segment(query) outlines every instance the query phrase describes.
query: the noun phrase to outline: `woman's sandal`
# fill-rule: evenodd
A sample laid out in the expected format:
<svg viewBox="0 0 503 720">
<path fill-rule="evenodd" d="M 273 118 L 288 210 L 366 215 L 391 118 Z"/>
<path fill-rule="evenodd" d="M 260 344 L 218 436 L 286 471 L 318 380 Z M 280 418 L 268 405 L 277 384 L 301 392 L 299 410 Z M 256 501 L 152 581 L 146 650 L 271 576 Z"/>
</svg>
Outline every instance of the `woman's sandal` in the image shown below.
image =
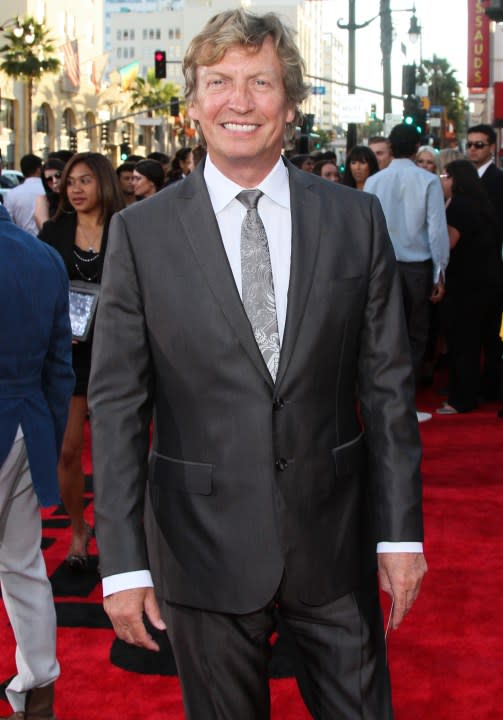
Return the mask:
<svg viewBox="0 0 503 720">
<path fill-rule="evenodd" d="M 85 535 L 86 535 L 84 547 L 85 549 L 83 554 L 75 553 L 69 553 L 65 560 L 66 564 L 73 570 L 83 570 L 87 568 L 88 562 L 88 546 L 90 541 L 93 536 L 94 532 L 93 528 L 87 523 L 85 521 Z"/>
</svg>

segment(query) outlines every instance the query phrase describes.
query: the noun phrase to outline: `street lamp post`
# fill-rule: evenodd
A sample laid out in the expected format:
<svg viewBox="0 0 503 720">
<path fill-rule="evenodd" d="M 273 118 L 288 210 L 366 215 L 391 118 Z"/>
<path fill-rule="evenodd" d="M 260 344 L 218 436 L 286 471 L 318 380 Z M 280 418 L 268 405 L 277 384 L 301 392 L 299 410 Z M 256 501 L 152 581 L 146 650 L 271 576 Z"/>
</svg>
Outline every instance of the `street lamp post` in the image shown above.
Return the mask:
<svg viewBox="0 0 503 720">
<path fill-rule="evenodd" d="M 355 0 L 348 0 L 348 23 L 344 24 L 340 18 L 336 23 L 340 29 L 348 30 L 348 94 L 354 94 L 356 82 L 356 54 L 355 50 L 356 40 L 356 30 L 366 27 L 379 17 L 381 21 L 381 47 L 383 66 L 383 102 L 384 114 L 391 113 L 392 109 L 391 74 L 391 56 L 393 36 L 393 30 L 391 12 L 407 12 L 412 13 L 410 27 L 408 33 L 412 41 L 420 36 L 421 30 L 416 15 L 415 4 L 412 8 L 392 10 L 390 6 L 390 0 L 380 0 L 380 8 L 379 13 L 366 21 L 357 24 L 355 18 Z M 347 146 L 348 150 L 356 144 L 356 124 L 348 123 Z"/>
</svg>

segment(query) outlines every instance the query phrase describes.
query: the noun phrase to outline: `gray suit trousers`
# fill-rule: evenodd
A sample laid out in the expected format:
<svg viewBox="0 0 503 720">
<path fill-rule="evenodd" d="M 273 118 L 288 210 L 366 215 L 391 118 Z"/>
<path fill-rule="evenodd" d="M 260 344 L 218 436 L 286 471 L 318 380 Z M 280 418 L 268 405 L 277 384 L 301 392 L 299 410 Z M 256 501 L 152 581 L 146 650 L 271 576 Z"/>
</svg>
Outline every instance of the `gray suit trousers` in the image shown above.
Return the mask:
<svg viewBox="0 0 503 720">
<path fill-rule="evenodd" d="M 56 617 L 51 587 L 40 547 L 41 537 L 41 524 L 38 503 L 32 484 L 24 440 L 16 439 L 6 460 L 0 468 L 0 580 L 3 600 L 16 640 L 16 661 L 17 673 L 7 688 L 7 697 L 15 711 L 24 710 L 26 692 L 32 688 L 44 686 L 54 681 L 59 675 L 59 666 L 56 656 Z"/>
</svg>

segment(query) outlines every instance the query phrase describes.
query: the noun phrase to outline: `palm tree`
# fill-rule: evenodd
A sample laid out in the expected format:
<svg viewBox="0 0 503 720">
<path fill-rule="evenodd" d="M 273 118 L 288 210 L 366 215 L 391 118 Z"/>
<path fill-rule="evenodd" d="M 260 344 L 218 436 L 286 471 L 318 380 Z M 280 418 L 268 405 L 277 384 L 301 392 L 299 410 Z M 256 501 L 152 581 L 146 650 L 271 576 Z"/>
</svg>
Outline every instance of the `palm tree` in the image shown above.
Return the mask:
<svg viewBox="0 0 503 720">
<path fill-rule="evenodd" d="M 458 135 L 464 131 L 465 111 L 465 101 L 461 93 L 461 86 L 455 75 L 456 71 L 445 58 L 441 58 L 434 55 L 432 60 L 423 60 L 417 72 L 417 84 L 428 86 L 428 95 L 432 105 L 445 107 L 445 116 L 455 125 Z"/>
<path fill-rule="evenodd" d="M 24 18 L 18 17 L 14 26 L 4 31 L 4 37 L 7 42 L 0 49 L 0 54 L 4 55 L 0 63 L 0 69 L 10 76 L 20 80 L 26 84 L 27 94 L 27 118 L 28 152 L 32 153 L 32 110 L 33 80 L 38 79 L 46 73 L 59 71 L 61 61 L 54 55 L 55 51 L 54 41 L 50 38 L 49 33 L 44 24 L 37 22 L 31 15 Z"/>
<path fill-rule="evenodd" d="M 131 89 L 132 99 L 131 109 L 134 110 L 146 109 L 148 117 L 153 117 L 155 113 L 169 116 L 171 113 L 171 98 L 179 96 L 180 88 L 176 85 L 172 83 L 162 81 L 155 77 L 155 73 L 153 69 L 148 69 L 147 74 L 147 78 L 137 77 Z M 151 134 L 152 128 L 148 125 L 146 128 L 147 144 L 147 150 L 150 151 L 152 139 Z"/>
</svg>

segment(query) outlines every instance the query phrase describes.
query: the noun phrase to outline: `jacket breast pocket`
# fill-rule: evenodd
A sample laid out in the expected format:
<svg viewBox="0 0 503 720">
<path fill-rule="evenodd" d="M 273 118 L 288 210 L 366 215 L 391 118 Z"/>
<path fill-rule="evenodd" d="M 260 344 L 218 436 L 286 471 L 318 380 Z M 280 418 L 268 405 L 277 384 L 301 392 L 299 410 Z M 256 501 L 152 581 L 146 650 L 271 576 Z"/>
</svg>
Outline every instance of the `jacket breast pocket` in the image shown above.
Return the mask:
<svg viewBox="0 0 503 720">
<path fill-rule="evenodd" d="M 153 451 L 153 470 L 152 477 L 154 485 L 161 491 L 172 491 L 198 495 L 211 495 L 213 491 L 213 479 L 214 465 L 210 464 L 180 460 L 159 454 Z"/>
</svg>

